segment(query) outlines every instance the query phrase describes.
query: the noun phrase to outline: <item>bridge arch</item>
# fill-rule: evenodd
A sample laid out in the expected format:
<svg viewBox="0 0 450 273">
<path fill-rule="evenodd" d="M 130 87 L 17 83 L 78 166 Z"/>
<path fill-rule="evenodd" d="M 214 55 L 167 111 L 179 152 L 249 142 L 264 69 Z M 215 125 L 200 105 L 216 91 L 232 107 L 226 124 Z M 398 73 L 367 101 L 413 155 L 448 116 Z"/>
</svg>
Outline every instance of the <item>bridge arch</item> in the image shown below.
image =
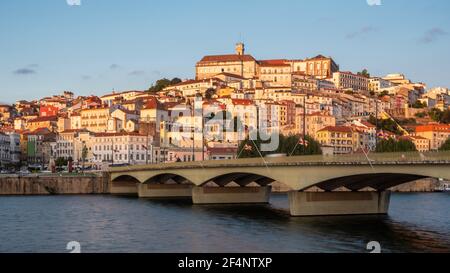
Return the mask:
<svg viewBox="0 0 450 273">
<path fill-rule="evenodd" d="M 315 187 L 325 191 L 333 191 L 343 187 L 351 191 L 359 191 L 368 188 L 379 191 L 383 191 L 396 186 L 407 183 L 415 181 L 421 179 L 429 177 L 415 174 L 389 173 L 368 173 L 366 174 L 361 174 L 338 177 L 317 183 L 307 188 L 306 190 Z"/>
<path fill-rule="evenodd" d="M 141 183 L 146 184 L 187 184 L 194 185 L 194 183 L 189 179 L 181 175 L 172 173 L 162 173 L 150 177 Z"/>
<path fill-rule="evenodd" d="M 260 186 L 266 186 L 276 181 L 276 180 L 270 177 L 264 175 L 247 172 L 230 172 L 213 177 L 203 182 L 198 186 L 203 186 L 209 183 L 213 183 L 218 186 L 223 187 L 233 182 L 239 186 L 244 187 L 254 183 L 258 184 Z"/>
<path fill-rule="evenodd" d="M 111 179 L 111 182 L 114 183 L 133 183 L 133 184 L 140 183 L 139 179 L 129 174 L 125 174 L 127 175 L 121 175 Z"/>
</svg>

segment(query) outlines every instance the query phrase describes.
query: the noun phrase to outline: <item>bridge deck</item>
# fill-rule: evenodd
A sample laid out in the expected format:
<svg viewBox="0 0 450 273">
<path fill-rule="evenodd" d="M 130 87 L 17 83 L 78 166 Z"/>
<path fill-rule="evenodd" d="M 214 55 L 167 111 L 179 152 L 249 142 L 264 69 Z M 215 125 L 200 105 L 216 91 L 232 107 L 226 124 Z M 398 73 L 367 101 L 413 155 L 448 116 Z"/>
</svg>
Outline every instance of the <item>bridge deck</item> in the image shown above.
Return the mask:
<svg viewBox="0 0 450 273">
<path fill-rule="evenodd" d="M 128 171 L 155 170 L 165 170 L 203 168 L 221 168 L 267 166 L 267 167 L 284 166 L 308 166 L 331 165 L 407 165 L 415 164 L 418 165 L 428 164 L 445 165 L 450 165 L 450 152 L 431 152 L 421 153 L 417 152 L 399 153 L 371 153 L 367 155 L 361 154 L 338 155 L 328 156 L 323 155 L 305 156 L 281 157 L 252 158 L 228 160 L 217 160 L 189 162 L 165 163 L 161 164 L 143 165 L 119 167 L 114 167 L 110 168 L 110 172 L 114 173 Z"/>
</svg>

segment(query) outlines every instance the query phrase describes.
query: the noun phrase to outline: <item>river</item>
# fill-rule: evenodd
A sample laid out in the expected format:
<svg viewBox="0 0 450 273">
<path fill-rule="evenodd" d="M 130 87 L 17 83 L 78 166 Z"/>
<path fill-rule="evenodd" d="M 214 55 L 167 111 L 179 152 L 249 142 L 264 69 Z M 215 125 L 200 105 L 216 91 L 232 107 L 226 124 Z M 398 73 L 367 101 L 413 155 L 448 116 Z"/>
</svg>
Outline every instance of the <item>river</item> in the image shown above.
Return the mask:
<svg viewBox="0 0 450 273">
<path fill-rule="evenodd" d="M 156 201 L 127 197 L 103 195 L 0 197 L 0 252 L 59 252 L 69 252 L 65 247 L 70 240 L 80 242 L 82 252 L 202 252 L 332 252 L 368 252 L 365 247 L 369 241 L 379 241 L 382 252 L 450 252 L 450 193 L 393 193 L 389 216 L 352 216 L 295 218 L 288 215 L 288 201 L 286 195 L 272 195 L 270 205 L 221 206 L 217 205 L 199 206 L 183 201 Z"/>
</svg>

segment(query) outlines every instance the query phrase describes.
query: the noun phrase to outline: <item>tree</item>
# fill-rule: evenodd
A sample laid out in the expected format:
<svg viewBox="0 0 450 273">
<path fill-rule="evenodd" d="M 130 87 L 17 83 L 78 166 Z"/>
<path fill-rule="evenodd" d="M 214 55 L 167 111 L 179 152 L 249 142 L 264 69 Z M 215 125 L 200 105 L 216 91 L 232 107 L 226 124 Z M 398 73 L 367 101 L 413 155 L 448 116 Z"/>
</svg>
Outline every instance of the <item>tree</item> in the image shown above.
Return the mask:
<svg viewBox="0 0 450 273">
<path fill-rule="evenodd" d="M 418 112 L 420 113 L 417 113 L 414 115 L 418 118 L 424 118 L 426 115 L 426 113 L 422 112 Z"/>
<path fill-rule="evenodd" d="M 448 109 L 444 111 L 441 117 L 440 121 L 441 123 L 450 124 L 450 109 Z"/>
<path fill-rule="evenodd" d="M 205 93 L 205 98 L 209 100 L 212 99 L 213 96 L 216 95 L 216 90 L 214 88 L 210 88 L 206 90 Z"/>
<path fill-rule="evenodd" d="M 279 143 L 278 148 L 274 151 L 261 151 L 261 144 L 266 143 L 258 137 L 258 139 L 253 141 L 248 139 L 242 141 L 238 148 L 239 158 L 251 158 L 269 155 L 274 153 L 279 154 L 284 154 L 288 156 L 309 155 L 313 155 L 322 154 L 322 149 L 321 151 L 320 145 L 313 137 L 309 136 L 305 136 L 305 146 L 303 143 L 303 137 L 297 135 L 285 136 L 281 134 L 279 136 Z"/>
<path fill-rule="evenodd" d="M 414 144 L 411 140 L 405 139 L 396 140 L 392 138 L 388 138 L 390 139 L 384 139 L 379 141 L 376 150 L 377 153 L 396 152 L 412 152 L 417 151 L 417 150 Z"/>
<path fill-rule="evenodd" d="M 163 78 L 158 80 L 149 88 L 148 92 L 153 93 L 159 92 L 163 90 L 165 88 L 171 85 L 174 85 L 182 82 L 182 80 L 178 78 L 174 78 L 171 80 L 170 80 L 166 78 Z"/>
<path fill-rule="evenodd" d="M 170 81 L 170 85 L 173 85 L 181 83 L 183 81 L 179 78 L 176 77 L 174 78 Z"/>
<path fill-rule="evenodd" d="M 379 129 L 383 129 L 382 130 L 391 132 L 397 135 L 402 135 L 402 133 L 398 126 L 396 122 L 390 119 L 378 119 L 378 124 Z M 369 118 L 369 122 L 374 125 L 376 125 L 377 123 L 377 121 L 375 117 L 371 115 Z"/>
<path fill-rule="evenodd" d="M 431 119 L 437 122 L 440 122 L 443 116 L 443 111 L 440 111 L 442 110 L 436 108 L 432 108 L 429 112 L 430 113 L 428 113 Z"/>
<path fill-rule="evenodd" d="M 439 151 L 450 151 L 450 138 L 448 138 L 444 144 L 439 148 Z"/>
<path fill-rule="evenodd" d="M 427 104 L 422 102 L 419 100 L 417 100 L 413 105 L 412 103 L 412 108 L 420 109 L 428 107 L 427 106 Z"/>
<path fill-rule="evenodd" d="M 370 78 L 370 74 L 367 69 L 363 69 L 362 71 L 357 73 L 358 75 L 363 76 L 369 78 Z"/>
<path fill-rule="evenodd" d="M 85 162 L 88 156 L 88 149 L 86 145 L 84 143 L 82 150 L 82 155 L 81 153 L 82 161 L 82 169 L 84 172 L 85 166 Z"/>
</svg>

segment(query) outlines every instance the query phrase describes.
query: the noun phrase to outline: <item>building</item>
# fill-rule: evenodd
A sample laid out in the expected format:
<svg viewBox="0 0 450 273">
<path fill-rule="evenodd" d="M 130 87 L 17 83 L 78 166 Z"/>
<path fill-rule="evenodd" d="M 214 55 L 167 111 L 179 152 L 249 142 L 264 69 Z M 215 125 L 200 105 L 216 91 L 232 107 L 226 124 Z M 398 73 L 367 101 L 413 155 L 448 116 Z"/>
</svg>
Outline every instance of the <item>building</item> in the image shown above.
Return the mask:
<svg viewBox="0 0 450 273">
<path fill-rule="evenodd" d="M 287 87 L 291 87 L 292 83 L 291 65 L 288 60 L 264 60 L 259 62 L 259 78 L 263 83 L 266 86 Z"/>
<path fill-rule="evenodd" d="M 45 117 L 40 117 L 29 120 L 26 124 L 26 128 L 30 131 L 34 131 L 42 128 L 46 128 L 50 131 L 56 131 L 57 127 L 58 118 L 55 116 L 49 116 Z"/>
<path fill-rule="evenodd" d="M 318 55 L 318 56 L 301 61 L 292 61 L 293 68 L 293 72 L 305 72 L 306 75 L 314 76 L 316 78 L 320 79 L 324 79 L 331 78 L 334 73 L 339 71 L 339 67 L 331 57 L 326 57 L 322 55 Z"/>
<path fill-rule="evenodd" d="M 349 154 L 355 152 L 359 147 L 359 135 L 352 127 L 346 126 L 328 126 L 316 132 L 316 138 L 322 146 L 332 146 L 334 149 L 334 154 Z"/>
<path fill-rule="evenodd" d="M 39 165 L 44 166 L 49 162 L 52 157 L 53 153 L 52 149 L 53 145 L 56 141 L 56 134 L 52 132 L 46 128 L 42 128 L 31 132 L 27 133 L 27 161 L 29 165 Z"/>
<path fill-rule="evenodd" d="M 392 83 L 393 85 L 397 85 L 410 84 L 411 82 L 410 80 L 405 77 L 405 75 L 397 73 L 395 74 L 389 74 L 384 77 L 383 78 L 383 79 L 388 81 Z"/>
<path fill-rule="evenodd" d="M 0 167 L 3 167 L 11 163 L 11 151 L 10 153 L 11 147 L 11 141 L 10 136 L 7 135 L 1 132 L 0 133 Z"/>
<path fill-rule="evenodd" d="M 369 81 L 368 90 L 372 92 L 379 93 L 383 92 L 386 89 L 392 87 L 393 84 L 389 81 L 385 79 L 378 77 L 373 77 L 369 79 Z"/>
<path fill-rule="evenodd" d="M 253 56 L 245 54 L 245 45 L 242 43 L 238 43 L 236 46 L 236 50 L 235 54 L 225 55 L 216 55 L 206 56 L 201 59 L 196 65 L 196 80 L 200 80 L 212 78 L 216 75 L 222 73 L 228 73 L 240 76 L 246 78 L 252 78 L 256 76 L 257 72 L 257 61 Z"/>
<path fill-rule="evenodd" d="M 415 135 L 418 136 L 425 138 L 429 140 L 430 140 L 430 150 L 437 150 L 449 139 L 450 135 L 450 124 L 432 124 L 428 125 L 424 125 L 418 126 L 416 128 Z"/>
<path fill-rule="evenodd" d="M 84 128 L 92 132 L 106 132 L 107 130 L 108 120 L 111 116 L 111 111 L 114 109 L 107 106 L 102 106 L 100 107 L 93 107 L 81 110 L 80 112 L 81 118 L 81 128 Z"/>
<path fill-rule="evenodd" d="M 237 156 L 238 150 L 237 152 L 237 147 L 208 147 L 208 154 L 209 160 L 228 160 L 235 159 Z"/>
<path fill-rule="evenodd" d="M 404 139 L 413 142 L 416 148 L 419 152 L 425 152 L 430 151 L 430 140 L 424 137 L 420 136 L 403 136 L 398 139 Z"/>
<path fill-rule="evenodd" d="M 88 148 L 90 149 L 91 155 L 88 159 L 93 163 L 99 165 L 103 163 L 110 163 L 114 165 L 121 164 L 135 165 L 153 162 L 152 157 L 153 152 L 151 144 L 152 139 L 144 135 L 137 133 L 131 133 L 126 132 L 122 133 L 96 133 L 92 134 Z"/>
<path fill-rule="evenodd" d="M 369 87 L 369 78 L 366 77 L 361 75 L 354 74 L 350 72 L 346 72 L 340 71 L 341 72 L 337 72 L 333 73 L 333 81 L 336 87 L 340 89 L 350 89 L 354 91 L 367 91 Z"/>
<path fill-rule="evenodd" d="M 52 105 L 41 105 L 39 109 L 39 113 L 40 117 L 46 117 L 57 116 L 60 109 L 60 108 L 57 107 Z"/>
<path fill-rule="evenodd" d="M 295 119 L 295 133 L 303 135 L 304 131 L 307 136 L 308 135 L 314 137 L 316 137 L 318 131 L 326 127 L 332 127 L 336 126 L 336 118 L 328 112 L 317 112 L 309 114 L 306 114 L 306 117 L 304 117 L 303 112 L 303 108 L 297 108 L 297 113 Z M 304 129 L 304 124 L 306 124 L 306 128 Z"/>
<path fill-rule="evenodd" d="M 114 101 L 119 99 L 119 98 L 126 101 L 127 100 L 132 100 L 140 96 L 142 96 L 146 94 L 142 91 L 131 91 L 117 92 L 113 91 L 112 93 L 105 95 L 100 98 L 102 104 L 110 107 L 114 105 Z"/>
</svg>

